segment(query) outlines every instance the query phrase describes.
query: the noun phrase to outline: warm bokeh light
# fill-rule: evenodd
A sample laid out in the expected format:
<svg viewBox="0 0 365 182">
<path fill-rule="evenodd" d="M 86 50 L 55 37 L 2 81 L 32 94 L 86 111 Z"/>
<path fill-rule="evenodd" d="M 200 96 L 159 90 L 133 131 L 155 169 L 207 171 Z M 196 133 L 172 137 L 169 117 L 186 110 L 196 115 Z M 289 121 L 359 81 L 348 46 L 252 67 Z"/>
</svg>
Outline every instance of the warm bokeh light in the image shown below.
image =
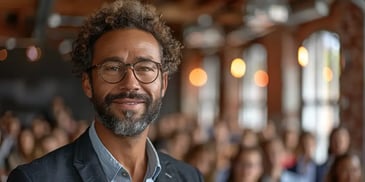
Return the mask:
<svg viewBox="0 0 365 182">
<path fill-rule="evenodd" d="M 323 70 L 323 75 L 324 79 L 328 82 L 332 81 L 333 77 L 333 73 L 331 69 L 332 68 L 326 67 L 324 67 Z"/>
<path fill-rule="evenodd" d="M 58 49 L 61 55 L 64 55 L 70 53 L 72 50 L 72 41 L 67 39 L 66 39 L 62 41 L 59 45 Z"/>
<path fill-rule="evenodd" d="M 240 78 L 244 76 L 246 69 L 246 64 L 243 59 L 239 58 L 237 58 L 233 60 L 231 64 L 231 72 L 232 76 L 236 78 Z"/>
<path fill-rule="evenodd" d="M 6 49 L 0 49 L 0 61 L 5 61 L 7 57 L 8 53 Z"/>
<path fill-rule="evenodd" d="M 269 81 L 269 77 L 267 73 L 268 72 L 266 72 L 262 70 L 259 70 L 255 73 L 254 78 L 255 84 L 260 87 L 266 87 L 268 85 Z"/>
<path fill-rule="evenodd" d="M 190 73 L 189 76 L 190 83 L 194 86 L 200 87 L 206 84 L 206 83 L 208 79 L 207 74 L 204 69 L 198 68 L 193 69 Z"/>
<path fill-rule="evenodd" d="M 17 40 L 15 38 L 11 37 L 10 38 L 6 40 L 5 46 L 8 50 L 12 50 L 16 47 L 17 43 Z"/>
<path fill-rule="evenodd" d="M 41 49 L 35 46 L 29 46 L 26 51 L 26 54 L 29 60 L 32 62 L 39 60 L 41 57 Z"/>
<path fill-rule="evenodd" d="M 298 53 L 298 63 L 303 67 L 307 66 L 309 61 L 308 55 L 308 51 L 305 47 L 301 46 L 300 48 L 299 46 Z"/>
</svg>

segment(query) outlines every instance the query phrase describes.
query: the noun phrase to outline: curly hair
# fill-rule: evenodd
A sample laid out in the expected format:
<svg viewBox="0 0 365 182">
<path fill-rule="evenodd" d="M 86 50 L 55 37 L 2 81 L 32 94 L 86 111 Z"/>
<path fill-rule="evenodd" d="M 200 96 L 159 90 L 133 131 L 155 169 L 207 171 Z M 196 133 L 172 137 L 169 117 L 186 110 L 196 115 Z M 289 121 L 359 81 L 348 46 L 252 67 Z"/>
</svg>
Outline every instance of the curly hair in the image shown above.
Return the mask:
<svg viewBox="0 0 365 182">
<path fill-rule="evenodd" d="M 173 37 L 170 27 L 167 26 L 154 6 L 147 4 L 142 4 L 141 2 L 134 0 L 118 0 L 105 6 L 90 16 L 81 28 L 81 30 L 73 44 L 73 49 L 71 53 L 74 73 L 79 76 L 91 66 L 93 51 L 93 47 L 97 39 L 101 37 L 105 33 L 112 30 L 128 28 L 136 28 L 151 33 L 159 43 L 161 48 L 161 54 L 162 71 L 171 74 L 176 71 L 181 61 L 181 50 L 183 47 L 180 42 Z"/>
</svg>

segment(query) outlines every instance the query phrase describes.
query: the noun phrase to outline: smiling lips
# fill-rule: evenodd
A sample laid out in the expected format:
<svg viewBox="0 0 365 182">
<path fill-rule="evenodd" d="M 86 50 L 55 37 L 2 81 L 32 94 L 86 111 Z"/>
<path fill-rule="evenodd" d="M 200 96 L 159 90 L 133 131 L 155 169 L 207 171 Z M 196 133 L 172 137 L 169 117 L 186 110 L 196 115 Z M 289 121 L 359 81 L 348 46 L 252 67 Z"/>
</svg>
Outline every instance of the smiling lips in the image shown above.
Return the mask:
<svg viewBox="0 0 365 182">
<path fill-rule="evenodd" d="M 143 104 L 146 102 L 142 99 L 137 99 L 125 98 L 122 98 L 118 99 L 114 99 L 112 102 L 112 103 L 117 104 L 124 108 L 125 109 L 135 109 L 135 106 L 137 106 L 141 104 Z"/>
</svg>

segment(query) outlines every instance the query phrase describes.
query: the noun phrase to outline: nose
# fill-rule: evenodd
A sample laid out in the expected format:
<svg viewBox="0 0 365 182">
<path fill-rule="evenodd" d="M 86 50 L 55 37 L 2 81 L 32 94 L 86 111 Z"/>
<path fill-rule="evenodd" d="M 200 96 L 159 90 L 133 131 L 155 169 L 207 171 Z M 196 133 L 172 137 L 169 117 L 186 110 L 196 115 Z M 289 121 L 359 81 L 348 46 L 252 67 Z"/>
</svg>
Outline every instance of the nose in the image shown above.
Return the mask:
<svg viewBox="0 0 365 182">
<path fill-rule="evenodd" d="M 131 67 L 127 67 L 126 70 L 126 71 L 122 79 L 118 84 L 119 84 L 120 89 L 128 91 L 130 91 L 135 90 L 133 91 L 139 90 L 140 87 L 139 82 L 135 76 L 134 77 L 133 71 Z"/>
</svg>

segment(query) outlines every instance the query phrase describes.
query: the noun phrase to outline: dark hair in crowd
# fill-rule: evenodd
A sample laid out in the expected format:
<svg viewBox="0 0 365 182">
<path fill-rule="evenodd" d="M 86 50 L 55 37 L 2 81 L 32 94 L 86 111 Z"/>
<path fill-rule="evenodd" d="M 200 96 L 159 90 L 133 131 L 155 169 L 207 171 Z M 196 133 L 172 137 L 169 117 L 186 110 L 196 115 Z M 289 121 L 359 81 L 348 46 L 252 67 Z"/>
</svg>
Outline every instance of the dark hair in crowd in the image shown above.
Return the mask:
<svg viewBox="0 0 365 182">
<path fill-rule="evenodd" d="M 354 159 L 358 160 L 358 161 L 361 166 L 359 157 L 355 154 L 351 152 L 348 152 L 346 153 L 336 157 L 329 170 L 326 177 L 326 182 L 335 182 L 339 181 L 339 176 L 338 171 L 341 164 L 344 160 L 351 159 L 349 160 Z"/>
</svg>

